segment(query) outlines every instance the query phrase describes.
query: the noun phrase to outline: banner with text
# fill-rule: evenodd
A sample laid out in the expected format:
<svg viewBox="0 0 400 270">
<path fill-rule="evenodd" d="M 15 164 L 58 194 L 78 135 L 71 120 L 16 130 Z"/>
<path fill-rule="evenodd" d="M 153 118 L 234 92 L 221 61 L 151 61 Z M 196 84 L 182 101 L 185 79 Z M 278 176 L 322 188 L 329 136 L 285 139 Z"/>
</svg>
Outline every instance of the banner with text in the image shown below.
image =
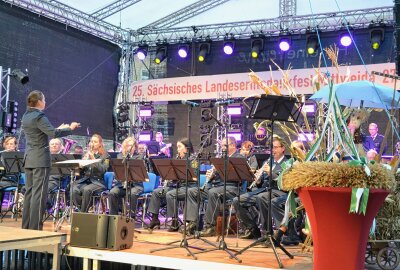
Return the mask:
<svg viewBox="0 0 400 270">
<path fill-rule="evenodd" d="M 206 76 L 183 77 L 138 81 L 131 84 L 129 97 L 131 102 L 141 97 L 148 101 L 166 101 L 193 100 L 214 99 L 218 98 L 219 93 L 228 93 L 232 98 L 239 97 L 245 97 L 265 92 L 258 85 L 250 81 L 248 73 L 235 73 L 229 74 Z M 348 66 L 341 66 L 338 71 L 334 68 L 321 68 L 321 72 L 325 73 L 328 71 L 333 79 L 334 83 L 341 83 L 345 80 L 347 75 L 350 75 L 350 81 L 364 80 L 369 80 L 368 72 L 375 71 L 390 75 L 395 75 L 395 63 L 378 64 L 349 66 L 350 74 L 348 74 Z M 312 79 L 315 74 L 315 69 L 297 69 L 289 71 L 289 77 L 290 83 L 297 94 L 313 94 Z M 282 86 L 282 73 L 279 71 L 265 71 L 263 72 L 257 72 L 258 77 L 269 85 L 276 84 L 280 89 L 284 95 L 289 93 Z M 381 76 L 372 75 L 371 80 L 377 83 L 392 87 L 394 86 L 394 79 Z"/>
</svg>

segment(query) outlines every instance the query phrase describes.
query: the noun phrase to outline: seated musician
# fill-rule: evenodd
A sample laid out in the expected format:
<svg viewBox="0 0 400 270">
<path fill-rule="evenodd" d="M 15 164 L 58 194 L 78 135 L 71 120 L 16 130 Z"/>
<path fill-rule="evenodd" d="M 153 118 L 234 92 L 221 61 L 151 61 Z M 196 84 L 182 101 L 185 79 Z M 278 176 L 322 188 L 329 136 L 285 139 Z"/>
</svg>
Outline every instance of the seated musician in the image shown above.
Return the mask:
<svg viewBox="0 0 400 270">
<path fill-rule="evenodd" d="M 205 226 L 201 232 L 200 231 L 201 236 L 214 236 L 216 233 L 216 222 L 219 210 L 217 210 L 222 200 L 224 189 L 224 180 L 216 173 L 214 168 L 210 169 L 206 173 L 207 181 L 200 191 L 201 200 L 208 198 L 208 202 L 205 215 Z M 187 215 L 186 219 L 189 223 L 187 230 L 188 233 L 193 233 L 196 227 L 196 223 L 198 218 L 198 207 L 200 203 L 198 200 L 198 193 L 199 191 L 197 187 L 193 187 L 188 189 L 188 196 Z M 228 137 L 221 140 L 220 142 L 222 151 L 227 151 L 228 157 L 243 157 L 237 149 L 237 143 L 235 137 Z M 228 182 L 226 186 L 226 199 L 228 200 L 233 198 L 238 195 L 237 182 Z M 228 140 L 228 146 L 226 143 Z"/>
<path fill-rule="evenodd" d="M 279 225 L 279 229 L 275 232 L 275 238 L 278 243 L 283 242 L 281 243 L 285 245 L 298 245 L 300 240 L 297 234 L 295 226 L 296 219 L 292 218 L 289 221 L 287 225 L 282 223 L 285 213 L 285 205 L 288 195 L 287 193 L 283 194 L 283 195 L 276 197 L 271 200 L 271 210 L 272 216 L 277 226 Z M 305 147 L 302 141 L 296 140 L 291 143 L 290 148 L 292 155 L 296 160 L 303 159 L 305 155 Z M 286 237 L 282 240 L 282 238 L 285 234 Z M 295 201 L 299 201 L 298 197 Z M 300 154 L 303 157 L 299 157 Z"/>
<path fill-rule="evenodd" d="M 267 188 L 271 183 L 272 191 L 272 198 L 278 197 L 286 193 L 279 190 L 277 186 L 277 179 L 281 171 L 281 165 L 286 159 L 284 155 L 285 151 L 285 147 L 281 138 L 275 136 L 273 140 L 272 159 L 273 157 L 272 174 L 270 171 L 270 159 L 267 159 L 259 170 L 255 173 L 256 177 L 255 182 L 253 182 L 254 189 L 240 196 L 240 203 L 238 197 L 234 198 L 233 205 L 240 220 L 245 229 L 245 234 L 240 238 L 245 239 L 252 239 L 260 237 L 261 233 L 257 223 L 257 218 L 254 217 L 254 213 L 251 212 L 251 208 L 255 205 L 258 209 L 264 229 L 267 229 L 268 219 L 268 208 L 269 200 Z"/>
<path fill-rule="evenodd" d="M 88 150 L 82 159 L 89 160 L 100 159 L 100 162 L 95 163 L 84 167 L 83 170 L 83 177 L 79 179 L 74 183 L 73 192 L 73 197 L 75 205 L 79 208 L 81 212 L 88 212 L 90 206 L 92 202 L 92 195 L 99 192 L 104 191 L 106 188 L 104 179 L 104 175 L 107 171 L 109 166 L 109 154 L 105 150 L 102 138 L 99 134 L 94 134 L 91 138 L 89 145 Z"/>
<path fill-rule="evenodd" d="M 139 143 L 138 146 L 137 153 L 140 155 L 142 155 L 142 157 L 146 157 L 148 156 L 148 152 L 147 145 L 144 143 Z"/>
<path fill-rule="evenodd" d="M 150 201 L 148 210 L 152 215 L 152 219 L 149 228 L 154 229 L 160 226 L 160 222 L 158 218 L 160 208 L 162 200 L 166 200 L 167 208 L 167 217 L 172 217 L 172 223 L 168 231 L 178 231 L 179 227 L 179 223 L 177 217 L 177 200 L 184 200 L 186 187 L 185 182 L 181 182 L 177 184 L 170 181 L 164 179 L 165 183 L 163 187 L 158 188 L 153 191 Z M 183 138 L 177 141 L 177 159 L 186 159 L 188 151 L 193 152 L 193 148 L 192 145 L 187 138 Z M 196 186 L 198 184 L 195 182 L 189 182 L 188 188 Z M 179 186 L 178 190 L 175 189 Z"/>
<path fill-rule="evenodd" d="M 109 194 L 109 215 L 117 215 L 119 210 L 119 206 L 122 205 L 122 198 L 126 197 L 126 192 L 125 183 L 121 183 L 124 179 L 119 179 L 111 190 Z M 137 153 L 137 140 L 133 137 L 127 137 L 122 143 L 121 153 L 118 154 L 117 158 L 121 159 L 126 158 L 128 154 L 130 159 L 145 159 L 144 156 Z M 133 214 L 133 216 L 136 211 L 137 200 L 139 196 L 143 191 L 143 183 L 139 182 L 131 182 L 131 188 L 130 209 Z"/>
<path fill-rule="evenodd" d="M 161 132 L 157 132 L 156 135 L 156 140 L 159 144 L 160 147 L 159 156 L 162 156 L 171 157 L 170 150 L 171 144 L 167 144 L 163 142 L 163 134 Z"/>
<path fill-rule="evenodd" d="M 50 174 L 49 178 L 48 187 L 48 192 L 47 209 L 49 209 L 52 207 L 52 203 L 51 203 L 54 196 L 54 191 L 58 189 L 60 187 L 61 183 L 60 184 L 61 178 L 59 174 L 54 175 Z M 50 140 L 49 145 L 49 149 L 51 154 L 61 154 L 63 150 L 63 145 L 61 139 L 57 138 L 54 138 Z"/>
<path fill-rule="evenodd" d="M 9 187 L 16 187 L 18 183 L 18 177 L 14 174 L 5 174 L 5 170 L 1 177 L 0 184 L 0 209 L 2 204 L 4 196 L 4 189 L 8 188 Z M 16 137 L 12 136 L 10 136 L 4 138 L 2 146 L 3 146 L 5 152 L 10 152 L 17 151 L 17 141 Z"/>
<path fill-rule="evenodd" d="M 252 151 L 254 146 L 253 142 L 249 141 L 245 141 L 241 143 L 240 154 L 247 158 L 248 162 L 249 165 L 253 172 L 257 169 L 258 166 L 256 157 L 255 156 Z"/>
</svg>

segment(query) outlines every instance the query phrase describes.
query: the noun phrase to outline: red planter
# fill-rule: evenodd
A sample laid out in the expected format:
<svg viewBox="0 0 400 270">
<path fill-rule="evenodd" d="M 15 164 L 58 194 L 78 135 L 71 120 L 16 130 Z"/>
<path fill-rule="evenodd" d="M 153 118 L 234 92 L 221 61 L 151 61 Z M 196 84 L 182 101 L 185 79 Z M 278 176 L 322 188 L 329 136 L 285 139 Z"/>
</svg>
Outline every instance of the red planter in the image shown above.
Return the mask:
<svg viewBox="0 0 400 270">
<path fill-rule="evenodd" d="M 357 270 L 364 269 L 365 252 L 370 228 L 373 220 L 389 192 L 381 189 L 371 189 L 367 207 L 366 215 L 352 214 L 349 213 L 351 194 L 351 188 L 328 188 L 311 187 L 309 188 L 301 188 L 297 190 L 302 202 L 305 207 L 311 226 L 314 248 L 314 270 L 328 270 L 332 269 L 349 270 Z"/>
</svg>

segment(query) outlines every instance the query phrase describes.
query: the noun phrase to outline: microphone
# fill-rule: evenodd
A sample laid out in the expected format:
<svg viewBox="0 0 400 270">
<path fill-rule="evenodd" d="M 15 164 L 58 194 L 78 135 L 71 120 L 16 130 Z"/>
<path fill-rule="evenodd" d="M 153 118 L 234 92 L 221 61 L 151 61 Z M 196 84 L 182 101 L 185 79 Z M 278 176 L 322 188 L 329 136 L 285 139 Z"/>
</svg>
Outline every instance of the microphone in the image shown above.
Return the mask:
<svg viewBox="0 0 400 270">
<path fill-rule="evenodd" d="M 213 114 L 210 114 L 210 117 L 215 120 L 218 125 L 222 127 L 223 126 L 224 126 L 221 121 L 216 118 Z"/>
<path fill-rule="evenodd" d="M 230 99 L 229 100 L 221 101 L 214 102 L 216 103 L 214 104 L 215 106 L 226 105 L 233 103 L 234 103 L 234 100 Z"/>
<path fill-rule="evenodd" d="M 191 106 L 192 107 L 197 107 L 200 105 L 197 103 L 185 100 L 180 101 L 182 102 L 182 104 Z"/>
</svg>

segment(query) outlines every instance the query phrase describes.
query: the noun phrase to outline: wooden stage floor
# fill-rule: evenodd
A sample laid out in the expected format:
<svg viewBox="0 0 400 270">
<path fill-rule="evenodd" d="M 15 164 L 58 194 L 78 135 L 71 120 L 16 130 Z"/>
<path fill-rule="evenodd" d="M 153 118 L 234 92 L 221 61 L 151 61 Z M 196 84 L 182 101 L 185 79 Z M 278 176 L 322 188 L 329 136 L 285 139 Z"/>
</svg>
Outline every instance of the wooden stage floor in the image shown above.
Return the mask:
<svg viewBox="0 0 400 270">
<path fill-rule="evenodd" d="M 245 270 L 258 269 L 279 269 L 277 261 L 271 248 L 267 248 L 260 245 L 250 249 L 238 256 L 242 260 L 241 264 L 234 259 L 231 259 L 225 251 L 217 250 L 195 255 L 199 258 L 195 261 L 192 257 L 187 255 L 187 251 L 183 248 L 178 248 L 151 253 L 150 250 L 158 248 L 166 247 L 166 243 L 177 240 L 181 240 L 181 234 L 168 232 L 164 229 L 156 230 L 151 233 L 145 229 L 137 228 L 142 233 L 135 233 L 135 236 L 132 248 L 119 251 L 111 251 L 82 248 L 70 248 L 70 255 L 85 258 L 135 264 L 174 269 L 187 269 L 191 270 L 200 269 L 205 270 L 220 269 L 241 269 Z M 278 249 L 278 253 L 280 257 L 285 269 L 296 269 L 301 270 L 312 269 L 312 261 L 311 254 L 307 254 L 301 253 L 300 246 L 295 247 L 286 247 L 289 252 L 294 255 L 294 259 L 288 258 L 283 252 Z M 228 247 L 235 250 L 239 250 L 248 245 L 253 241 L 238 239 L 234 236 L 225 237 Z M 189 240 L 189 245 L 207 249 L 211 249 L 211 246 L 198 239 Z M 21 220 L 15 221 L 6 217 L 0 226 L 4 226 L 21 227 Z M 45 223 L 44 230 L 49 231 L 54 231 L 54 223 L 49 221 Z M 70 226 L 65 222 L 60 232 L 70 233 Z M 216 243 L 216 237 L 208 237 L 207 240 Z M 190 250 L 196 252 L 195 248 Z"/>
</svg>

